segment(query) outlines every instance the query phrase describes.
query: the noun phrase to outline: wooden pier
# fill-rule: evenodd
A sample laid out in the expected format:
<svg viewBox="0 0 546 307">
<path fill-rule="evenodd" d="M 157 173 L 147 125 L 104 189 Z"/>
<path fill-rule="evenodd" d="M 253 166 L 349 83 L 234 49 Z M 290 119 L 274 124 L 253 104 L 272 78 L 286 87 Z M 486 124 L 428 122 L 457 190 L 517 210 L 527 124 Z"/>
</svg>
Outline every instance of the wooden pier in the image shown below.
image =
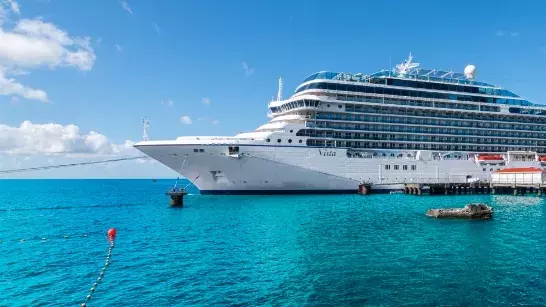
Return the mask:
<svg viewBox="0 0 546 307">
<path fill-rule="evenodd" d="M 467 183 L 420 183 L 404 184 L 404 193 L 412 195 L 422 195 L 426 187 L 429 195 L 452 195 L 475 194 L 487 194 L 491 193 L 491 187 L 489 183 L 485 182 L 481 182 L 477 182 Z"/>
<path fill-rule="evenodd" d="M 492 183 L 492 194 L 510 194 L 517 195 L 536 194 L 541 197 L 546 191 L 546 184 L 510 184 L 496 183 Z"/>
<path fill-rule="evenodd" d="M 428 190 L 428 195 L 460 195 L 493 194 L 505 194 L 518 195 L 535 194 L 539 196 L 546 194 L 546 184 L 505 184 L 481 182 L 474 183 L 464 183 L 442 184 L 406 184 L 404 188 L 404 194 L 423 196 L 425 190 Z"/>
<path fill-rule="evenodd" d="M 519 195 L 534 194 L 541 196 L 546 193 L 546 170 L 536 167 L 529 167 L 527 168 L 507 168 L 493 172 L 489 180 L 480 179 L 469 176 L 451 176 L 447 178 L 438 178 L 432 179 L 420 178 L 418 182 L 406 182 L 388 183 L 393 185 L 404 184 L 403 194 L 406 194 L 419 196 L 424 194 L 435 195 L 504 194 Z M 373 182 L 364 182 L 360 181 L 358 188 L 358 193 L 362 195 L 366 195 L 370 193 L 374 184 Z"/>
</svg>

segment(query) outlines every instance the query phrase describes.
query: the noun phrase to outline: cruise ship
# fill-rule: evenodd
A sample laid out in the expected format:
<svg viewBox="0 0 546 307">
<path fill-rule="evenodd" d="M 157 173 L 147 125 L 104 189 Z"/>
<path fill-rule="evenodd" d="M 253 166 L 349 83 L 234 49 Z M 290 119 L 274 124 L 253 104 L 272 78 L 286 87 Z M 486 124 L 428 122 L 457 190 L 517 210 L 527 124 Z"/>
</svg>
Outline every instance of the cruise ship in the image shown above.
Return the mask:
<svg viewBox="0 0 546 307">
<path fill-rule="evenodd" d="M 312 74 L 301 83 L 290 98 L 282 99 L 282 80 L 279 80 L 278 98 L 268 104 L 269 122 L 250 132 L 228 137 L 212 137 L 208 136 L 180 137 L 175 140 L 145 140 L 133 145 L 139 150 L 187 178 L 204 194 L 343 193 L 356 193 L 359 182 L 369 184 L 376 191 L 398 190 L 408 183 L 429 183 L 481 181 L 489 180 L 491 172 L 510 167 L 541 167 L 546 164 L 546 106 L 534 104 L 512 92 L 492 84 L 475 80 L 476 68 L 472 65 L 466 66 L 463 73 L 423 68 L 410 57 L 393 69 L 367 74 L 324 71 Z"/>
</svg>

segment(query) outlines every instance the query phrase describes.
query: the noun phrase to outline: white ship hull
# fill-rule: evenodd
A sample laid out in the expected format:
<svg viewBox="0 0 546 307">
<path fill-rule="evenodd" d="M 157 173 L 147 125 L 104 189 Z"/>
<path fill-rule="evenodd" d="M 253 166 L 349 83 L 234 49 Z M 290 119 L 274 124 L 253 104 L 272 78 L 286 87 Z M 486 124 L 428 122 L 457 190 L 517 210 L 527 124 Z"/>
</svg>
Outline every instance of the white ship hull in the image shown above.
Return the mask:
<svg viewBox="0 0 546 307">
<path fill-rule="evenodd" d="M 491 84 L 474 80 L 475 66 L 466 66 L 464 74 L 448 71 L 421 69 L 411 56 L 393 71 L 381 71 L 371 74 L 351 74 L 325 71 L 312 74 L 301 83 L 290 98 L 282 100 L 282 80 L 280 80 L 277 100 L 268 103 L 268 116 L 271 120 L 253 131 L 230 137 L 180 137 L 172 141 L 146 141 L 135 144 L 138 149 L 189 179 L 204 193 L 251 193 L 260 194 L 283 193 L 356 193 L 359 182 L 367 183 L 375 192 L 400 189 L 406 184 L 461 183 L 490 181 L 492 172 L 511 167 L 546 167 L 546 107 L 535 105 L 512 92 Z M 145 119 L 143 139 L 148 139 Z"/>
<path fill-rule="evenodd" d="M 154 142 L 139 142 L 135 147 L 193 182 L 202 194 L 274 194 L 305 193 L 356 193 L 359 181 L 372 184 L 372 189 L 377 192 L 384 192 L 401 189 L 404 183 L 463 182 L 470 180 L 488 181 L 492 170 L 499 170 L 497 165 L 482 165 L 471 159 L 459 160 L 429 160 L 422 158 L 348 158 L 345 149 L 331 148 L 326 149 L 297 146 L 287 146 L 247 145 L 239 144 L 239 154 L 229 155 L 227 144 L 218 145 L 210 144 L 182 144 Z M 513 162 L 503 166 L 540 166 L 540 162 Z M 390 165 L 390 169 L 386 170 L 384 165 Z"/>
</svg>

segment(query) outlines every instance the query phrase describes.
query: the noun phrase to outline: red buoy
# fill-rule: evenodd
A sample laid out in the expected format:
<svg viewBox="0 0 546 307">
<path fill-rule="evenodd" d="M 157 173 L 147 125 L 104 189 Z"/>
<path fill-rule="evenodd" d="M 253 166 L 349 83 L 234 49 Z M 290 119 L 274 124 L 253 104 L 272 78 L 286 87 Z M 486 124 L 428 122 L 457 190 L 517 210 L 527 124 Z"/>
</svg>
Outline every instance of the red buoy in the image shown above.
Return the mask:
<svg viewBox="0 0 546 307">
<path fill-rule="evenodd" d="M 116 229 L 114 228 L 110 228 L 112 229 L 109 229 L 107 233 L 108 239 L 112 241 L 113 240 L 115 239 L 116 235 Z"/>
</svg>

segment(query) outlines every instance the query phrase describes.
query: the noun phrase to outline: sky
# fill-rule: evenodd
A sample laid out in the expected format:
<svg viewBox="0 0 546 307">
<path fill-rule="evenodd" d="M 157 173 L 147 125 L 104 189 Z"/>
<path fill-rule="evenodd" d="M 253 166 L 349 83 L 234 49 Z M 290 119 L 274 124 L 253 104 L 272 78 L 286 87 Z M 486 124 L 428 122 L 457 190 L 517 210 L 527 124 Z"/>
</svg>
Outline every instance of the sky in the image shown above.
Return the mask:
<svg viewBox="0 0 546 307">
<path fill-rule="evenodd" d="M 278 77 L 284 78 L 284 97 L 289 96 L 300 82 L 310 74 L 322 70 L 367 74 L 392 67 L 406 58 L 410 51 L 422 67 L 462 72 L 467 63 L 477 66 L 477 80 L 498 84 L 535 103 L 546 104 L 546 20 L 542 17 L 546 7 L 545 1 L 512 2 L 508 1 L 369 1 L 278 1 L 100 0 L 0 0 L 0 170 L 108 159 L 140 155 L 131 145 L 142 139 L 142 118 L 150 120 L 149 137 L 157 140 L 189 135 L 232 135 L 251 130 L 267 122 L 267 103 L 276 95 Z M 144 159 L 118 163 L 4 175 L 0 178 L 175 178 L 177 174 L 158 163 Z"/>
</svg>

